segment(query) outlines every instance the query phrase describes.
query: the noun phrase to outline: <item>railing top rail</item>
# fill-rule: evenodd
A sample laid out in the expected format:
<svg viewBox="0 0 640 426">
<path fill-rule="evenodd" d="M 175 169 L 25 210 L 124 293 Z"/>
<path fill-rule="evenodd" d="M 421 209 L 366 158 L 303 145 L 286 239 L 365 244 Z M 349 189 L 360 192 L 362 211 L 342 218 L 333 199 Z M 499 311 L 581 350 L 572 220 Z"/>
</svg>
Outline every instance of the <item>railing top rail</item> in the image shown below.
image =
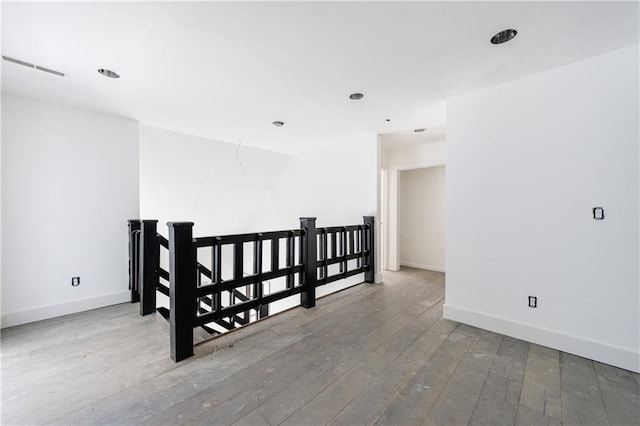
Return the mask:
<svg viewBox="0 0 640 426">
<path fill-rule="evenodd" d="M 359 225 L 336 226 L 330 227 L 323 227 L 317 228 L 317 231 L 323 233 L 330 233 L 343 232 L 344 230 L 351 231 L 362 229 L 367 225 L 361 224 L 357 224 Z"/>
<path fill-rule="evenodd" d="M 158 220 L 156 219 L 128 219 L 128 223 L 158 223 Z"/>
<path fill-rule="evenodd" d="M 196 247 L 206 247 L 216 245 L 239 243 L 261 241 L 282 238 L 301 236 L 303 235 L 304 231 L 300 229 L 295 229 L 293 230 L 273 231 L 269 232 L 241 234 L 220 236 L 204 237 L 198 237 L 193 239 L 193 242 Z"/>
</svg>

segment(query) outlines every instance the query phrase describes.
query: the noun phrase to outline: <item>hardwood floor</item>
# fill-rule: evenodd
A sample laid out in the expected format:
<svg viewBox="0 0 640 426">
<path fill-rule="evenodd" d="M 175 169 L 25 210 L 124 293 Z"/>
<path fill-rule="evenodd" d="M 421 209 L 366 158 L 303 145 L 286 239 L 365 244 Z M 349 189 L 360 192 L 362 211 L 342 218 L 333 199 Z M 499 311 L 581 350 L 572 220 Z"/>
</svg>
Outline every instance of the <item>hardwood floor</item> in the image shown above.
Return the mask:
<svg viewBox="0 0 640 426">
<path fill-rule="evenodd" d="M 363 284 L 320 300 L 313 310 L 298 308 L 196 347 L 196 356 L 175 365 L 169 358 L 167 330 L 159 318 L 138 316 L 138 306 L 126 304 L 2 330 L 2 424 L 157 424 L 318 425 L 324 424 L 437 425 L 555 425 L 559 424 L 616 425 L 638 425 L 640 421 L 640 375 L 497 334 L 442 319 L 444 274 L 407 268 L 398 273 L 385 274 L 385 284 Z"/>
</svg>

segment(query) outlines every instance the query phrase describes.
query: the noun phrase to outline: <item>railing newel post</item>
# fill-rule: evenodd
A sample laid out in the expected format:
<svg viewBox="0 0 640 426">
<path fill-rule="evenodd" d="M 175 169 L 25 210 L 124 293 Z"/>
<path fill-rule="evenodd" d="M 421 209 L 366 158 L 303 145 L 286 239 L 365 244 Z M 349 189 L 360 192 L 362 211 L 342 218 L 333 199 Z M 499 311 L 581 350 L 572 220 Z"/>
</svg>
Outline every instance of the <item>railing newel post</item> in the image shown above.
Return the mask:
<svg viewBox="0 0 640 426">
<path fill-rule="evenodd" d="M 140 315 L 144 316 L 152 313 L 156 311 L 156 291 L 159 280 L 159 267 L 160 243 L 157 234 L 157 220 L 140 220 L 141 227 L 139 251 L 140 256 L 139 269 L 139 278 Z"/>
<path fill-rule="evenodd" d="M 375 216 L 364 216 L 364 234 L 365 246 L 362 248 L 368 250 L 365 261 L 365 282 L 370 283 L 375 283 Z"/>
<path fill-rule="evenodd" d="M 302 240 L 303 262 L 305 273 L 305 280 L 304 289 L 301 295 L 301 305 L 306 308 L 311 308 L 315 306 L 316 302 L 317 270 L 317 242 L 316 217 L 305 217 L 300 219 L 301 228 L 304 232 Z"/>
<path fill-rule="evenodd" d="M 138 251 L 138 237 L 137 235 L 140 231 L 140 219 L 128 219 L 129 241 L 129 279 L 130 301 L 132 303 L 140 302 L 140 297 L 138 283 L 138 277 L 139 261 L 140 259 Z"/>
<path fill-rule="evenodd" d="M 169 234 L 170 268 L 170 334 L 171 356 L 174 361 L 178 362 L 193 355 L 193 331 L 196 315 L 197 304 L 195 294 L 198 272 L 197 267 L 196 250 L 193 240 L 193 222 L 168 222 Z"/>
</svg>

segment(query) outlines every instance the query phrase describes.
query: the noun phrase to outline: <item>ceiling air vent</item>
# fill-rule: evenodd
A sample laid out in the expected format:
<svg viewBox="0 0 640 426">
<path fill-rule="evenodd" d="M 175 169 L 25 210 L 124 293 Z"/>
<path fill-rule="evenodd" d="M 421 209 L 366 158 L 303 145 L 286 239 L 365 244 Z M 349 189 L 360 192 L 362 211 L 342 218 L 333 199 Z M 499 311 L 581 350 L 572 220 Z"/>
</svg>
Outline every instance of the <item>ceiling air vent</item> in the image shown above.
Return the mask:
<svg viewBox="0 0 640 426">
<path fill-rule="evenodd" d="M 68 77 L 68 74 L 38 65 L 23 61 L 17 59 L 2 55 L 2 59 L 6 61 L 10 62 L 30 68 L 63 77 Z"/>
</svg>

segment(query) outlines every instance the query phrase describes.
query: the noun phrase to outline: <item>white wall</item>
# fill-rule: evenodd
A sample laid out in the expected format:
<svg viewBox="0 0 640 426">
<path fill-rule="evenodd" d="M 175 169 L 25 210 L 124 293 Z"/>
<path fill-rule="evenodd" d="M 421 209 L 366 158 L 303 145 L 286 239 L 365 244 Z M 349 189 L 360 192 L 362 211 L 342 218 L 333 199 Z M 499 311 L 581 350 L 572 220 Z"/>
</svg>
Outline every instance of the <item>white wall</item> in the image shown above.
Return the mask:
<svg viewBox="0 0 640 426">
<path fill-rule="evenodd" d="M 127 219 L 137 217 L 139 212 L 138 171 L 138 123 L 131 120 L 77 110 L 6 94 L 2 94 L 2 306 L 2 327 L 9 326 L 71 313 L 128 300 L 128 282 Z M 71 287 L 71 276 L 81 276 L 81 284 L 77 287 Z"/>
<path fill-rule="evenodd" d="M 399 220 L 400 234 L 400 265 L 445 272 L 445 233 L 446 221 L 445 198 L 445 166 L 402 171 L 400 181 L 400 216 Z"/>
<path fill-rule="evenodd" d="M 270 194 L 252 219 L 251 226 L 259 230 L 273 225 L 278 229 L 286 229 L 299 224 L 299 218 L 305 216 L 313 216 L 318 218 L 318 226 L 330 226 L 362 223 L 362 217 L 366 215 L 375 215 L 377 198 L 376 190 L 377 172 L 377 137 L 373 136 L 343 141 L 318 149 L 308 151 L 294 156 L 275 183 Z"/>
<path fill-rule="evenodd" d="M 445 317 L 527 340 L 635 371 L 640 371 L 639 241 L 638 232 L 639 169 L 638 45 L 547 72 L 455 98 L 448 102 L 447 227 L 447 276 Z M 591 208 L 603 205 L 607 218 L 603 221 L 593 221 Z M 526 307 L 529 294 L 538 297 L 538 309 Z"/>
<path fill-rule="evenodd" d="M 290 155 L 249 147 L 234 144 L 207 139 L 147 126 L 140 126 L 140 209 L 142 218 L 159 220 L 158 229 L 161 234 L 168 236 L 166 225 L 167 221 L 194 221 L 194 236 L 223 235 L 250 231 L 250 221 L 256 211 L 271 194 L 272 187 L 291 159 Z M 242 166 L 237 162 L 236 152 Z"/>
<path fill-rule="evenodd" d="M 375 136 L 343 142 L 293 156 L 281 153 L 249 147 L 241 146 L 238 154 L 244 168 L 244 176 L 236 158 L 237 144 L 211 140 L 147 126 L 140 126 L 140 209 L 142 218 L 158 219 L 161 232 L 166 236 L 166 221 L 195 221 L 194 235 L 222 235 L 232 233 L 299 228 L 299 217 L 317 215 L 320 227 L 362 222 L 362 216 L 376 213 L 376 174 L 377 148 Z"/>
<path fill-rule="evenodd" d="M 416 169 L 423 167 L 428 167 L 434 164 L 444 164 L 446 161 L 446 141 L 428 143 L 417 145 L 410 145 L 405 147 L 393 149 L 386 149 L 383 153 L 383 159 L 382 163 L 383 167 L 388 169 L 395 168 L 402 170 Z"/>
</svg>

